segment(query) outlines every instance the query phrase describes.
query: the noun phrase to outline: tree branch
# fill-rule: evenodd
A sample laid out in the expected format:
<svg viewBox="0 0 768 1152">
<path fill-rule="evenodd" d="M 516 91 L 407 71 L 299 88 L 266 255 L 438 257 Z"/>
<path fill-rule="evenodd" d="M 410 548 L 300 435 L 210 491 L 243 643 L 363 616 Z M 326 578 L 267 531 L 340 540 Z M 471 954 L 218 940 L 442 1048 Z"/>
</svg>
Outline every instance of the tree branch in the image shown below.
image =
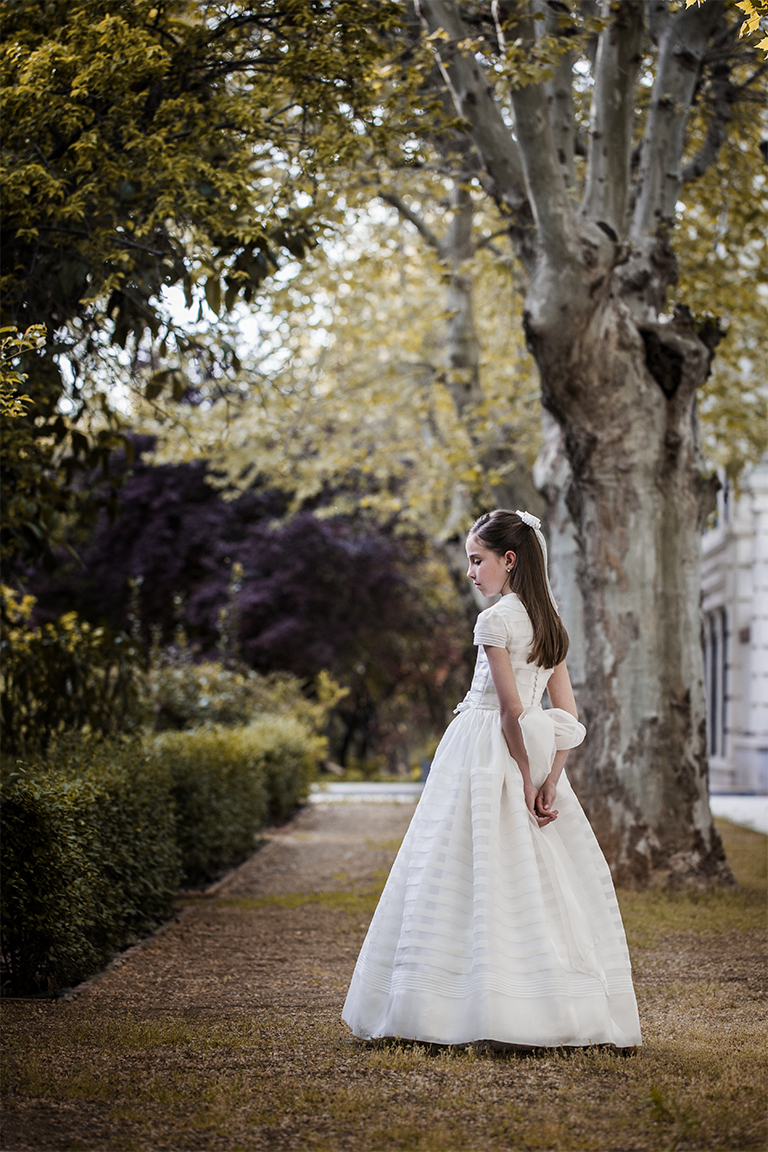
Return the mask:
<svg viewBox="0 0 768 1152">
<path fill-rule="evenodd" d="M 600 5 L 598 0 L 579 0 L 579 10 L 582 18 L 585 22 L 596 19 L 600 14 Z M 592 33 L 588 37 L 584 46 L 585 53 L 590 63 L 592 70 L 594 70 L 597 48 L 598 38 L 596 34 Z"/>
<path fill-rule="evenodd" d="M 445 257 L 449 261 L 454 272 L 458 272 L 463 264 L 474 255 L 475 246 L 472 234 L 475 205 L 471 193 L 463 173 L 459 173 L 454 180 L 451 192 L 451 204 L 452 216 L 442 246 Z"/>
<path fill-rule="evenodd" d="M 547 86 L 554 145 L 566 187 L 573 188 L 576 182 L 575 161 L 576 148 L 572 82 L 574 53 L 568 49 L 559 62 L 552 80 Z"/>
<path fill-rule="evenodd" d="M 454 180 L 451 195 L 452 218 L 442 243 L 443 257 L 449 269 L 446 299 L 448 317 L 446 355 L 446 382 L 451 393 L 457 410 L 460 415 L 468 404 L 479 403 L 483 398 L 480 380 L 480 345 L 475 325 L 472 276 L 466 272 L 465 265 L 474 253 L 473 229 L 474 205 L 472 194 L 464 173 L 460 172 Z"/>
<path fill-rule="evenodd" d="M 645 15 L 649 36 L 654 45 L 659 45 L 667 29 L 671 16 L 667 0 L 645 0 Z"/>
<path fill-rule="evenodd" d="M 435 249 L 442 256 L 442 245 L 440 240 L 432 231 L 421 216 L 414 212 L 400 196 L 393 192 L 379 192 L 379 198 L 397 210 L 401 217 L 412 224 L 431 247 Z"/>
<path fill-rule="evenodd" d="M 732 86 L 728 85 L 729 91 L 715 97 L 713 113 L 709 123 L 705 140 L 697 155 L 683 169 L 681 175 L 681 185 L 686 185 L 703 176 L 715 161 L 727 134 L 727 126 L 731 118 L 734 93 Z"/>
<path fill-rule="evenodd" d="M 509 228 L 502 228 L 480 239 L 475 246 L 475 252 L 487 247 L 498 256 L 503 255 L 496 245 L 493 244 L 493 241 L 500 236 L 509 236 Z"/>
<path fill-rule="evenodd" d="M 610 25 L 600 33 L 596 60 L 587 177 L 582 207 L 583 214 L 590 220 L 608 223 L 618 237 L 625 231 L 636 83 L 641 57 L 641 41 L 643 29 L 643 0 L 625 0 L 614 7 L 614 16 Z"/>
<path fill-rule="evenodd" d="M 764 64 L 753 77 L 743 85 L 734 85 L 731 78 L 731 60 L 727 58 L 712 67 L 712 111 L 705 140 L 696 156 L 683 168 L 681 179 L 683 185 L 690 183 L 704 175 L 716 160 L 720 149 L 726 138 L 728 124 L 731 118 L 734 106 L 745 89 L 767 68 Z"/>
<path fill-rule="evenodd" d="M 541 244 L 546 255 L 558 264 L 571 263 L 575 254 L 576 224 L 574 212 L 566 188 L 562 170 L 557 157 L 548 113 L 546 87 L 541 83 L 534 83 L 512 91 L 516 131 L 523 162 L 528 190 Z M 531 50 L 535 48 L 535 23 L 528 3 L 525 13 L 516 26 L 515 30 L 523 45 Z"/>
<path fill-rule="evenodd" d="M 525 178 L 519 150 L 502 116 L 491 89 L 477 62 L 469 56 L 457 51 L 455 46 L 467 37 L 455 0 L 417 0 L 417 9 L 430 35 L 444 28 L 450 39 L 450 47 L 436 40 L 435 50 L 438 61 L 451 91 L 459 114 L 470 123 L 472 137 L 493 184 L 495 200 L 511 214 L 524 213 L 526 202 Z"/>
<path fill-rule="evenodd" d="M 699 77 L 707 45 L 723 16 L 723 4 L 707 3 L 702 6 L 679 10 L 669 21 L 660 41 L 658 66 L 647 119 L 640 160 L 640 184 L 631 231 L 632 239 L 636 242 L 673 222 L 676 202 L 679 196 L 682 178 L 680 169 L 687 119 Z"/>
<path fill-rule="evenodd" d="M 573 50 L 569 48 L 562 55 L 555 69 L 553 78 L 547 85 L 547 91 L 554 144 L 566 187 L 573 188 L 576 182 L 575 162 L 576 146 L 576 134 L 573 98 L 573 68 L 575 57 Z M 557 16 L 550 6 L 546 8 L 546 32 L 552 37 L 563 33 Z"/>
</svg>

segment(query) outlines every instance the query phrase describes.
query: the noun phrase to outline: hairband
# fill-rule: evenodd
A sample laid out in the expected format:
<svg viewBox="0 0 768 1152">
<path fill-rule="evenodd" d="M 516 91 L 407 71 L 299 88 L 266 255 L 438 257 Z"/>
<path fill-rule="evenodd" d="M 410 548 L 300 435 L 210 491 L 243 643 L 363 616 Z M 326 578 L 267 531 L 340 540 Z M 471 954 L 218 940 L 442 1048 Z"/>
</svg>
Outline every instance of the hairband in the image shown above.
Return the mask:
<svg viewBox="0 0 768 1152">
<path fill-rule="evenodd" d="M 547 588 L 551 602 L 558 616 L 561 614 L 551 586 L 548 573 L 548 557 L 546 541 L 541 529 L 541 520 L 527 511 L 516 510 L 516 514 L 520 517 L 521 521 L 533 529 L 541 549 L 544 561 L 545 577 Z"/>
</svg>

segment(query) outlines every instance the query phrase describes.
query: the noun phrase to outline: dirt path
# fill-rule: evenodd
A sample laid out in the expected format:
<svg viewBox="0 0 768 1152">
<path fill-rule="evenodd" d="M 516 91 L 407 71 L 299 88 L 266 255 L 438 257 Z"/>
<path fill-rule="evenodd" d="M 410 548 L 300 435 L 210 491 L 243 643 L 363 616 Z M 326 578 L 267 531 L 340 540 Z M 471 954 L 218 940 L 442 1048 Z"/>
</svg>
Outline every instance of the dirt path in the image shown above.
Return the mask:
<svg viewBox="0 0 768 1152">
<path fill-rule="evenodd" d="M 9 1003 L 3 1006 L 5 1040 L 3 1149 L 118 1152 L 303 1149 L 358 1152 L 487 1152 L 512 1149 L 609 1150 L 721 1149 L 736 1152 L 765 1148 L 764 1101 L 760 1064 L 765 1058 L 765 934 L 760 927 L 764 897 L 765 837 L 725 825 L 729 850 L 746 880 L 743 892 L 695 899 L 650 894 L 623 898 L 645 1035 L 645 1047 L 630 1060 L 603 1051 L 513 1059 L 475 1051 L 428 1051 L 419 1046 L 367 1046 L 353 1039 L 338 1017 L 357 953 L 384 878 L 413 811 L 412 804 L 309 805 L 288 828 L 273 832 L 262 850 L 212 893 L 185 901 L 180 920 L 67 1002 Z"/>
<path fill-rule="evenodd" d="M 265 1008 L 307 1009 L 315 1007 L 338 1011 L 360 946 L 349 915 L 359 909 L 357 929 L 364 933 L 370 912 L 413 812 L 414 804 L 309 805 L 285 830 L 273 830 L 262 849 L 209 896 L 188 901 L 180 922 L 78 996 L 80 1007 L 109 1012 L 135 1007 L 144 1013 L 176 1011 L 184 1015 L 248 1013 Z"/>
</svg>

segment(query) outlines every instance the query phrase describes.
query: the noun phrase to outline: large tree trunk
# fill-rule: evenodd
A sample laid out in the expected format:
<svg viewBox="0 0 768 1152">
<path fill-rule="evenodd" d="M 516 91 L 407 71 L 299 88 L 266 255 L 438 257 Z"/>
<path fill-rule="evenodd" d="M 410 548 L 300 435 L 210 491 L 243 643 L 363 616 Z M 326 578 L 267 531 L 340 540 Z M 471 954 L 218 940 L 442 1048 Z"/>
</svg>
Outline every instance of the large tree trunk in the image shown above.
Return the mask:
<svg viewBox="0 0 768 1152">
<path fill-rule="evenodd" d="M 714 491 L 703 475 L 696 429 L 695 391 L 708 372 L 711 351 L 694 332 L 649 324 L 641 331 L 617 293 L 608 289 L 598 307 L 575 309 L 577 324 L 563 325 L 563 301 L 537 279 L 530 292 L 527 320 L 529 339 L 541 371 L 545 400 L 565 431 L 565 444 L 571 471 L 567 500 L 582 552 L 577 572 L 584 605 L 585 665 L 579 697 L 590 741 L 576 773 L 576 784 L 619 884 L 706 882 L 726 877 L 723 852 L 709 813 L 700 606 L 700 534 Z"/>
<path fill-rule="evenodd" d="M 564 56 L 547 84 L 526 76 L 511 90 L 516 132 L 510 133 L 478 56 L 466 52 L 467 28 L 456 0 L 418 0 L 418 6 L 454 99 L 485 165 L 487 185 L 510 222 L 510 235 L 531 278 L 524 319 L 529 345 L 540 371 L 543 404 L 561 430 L 570 473 L 563 478 L 578 551 L 577 573 L 583 608 L 584 661 L 579 700 L 589 732 L 585 751 L 575 765 L 576 784 L 619 884 L 708 884 L 732 879 L 709 811 L 700 610 L 700 532 L 714 492 L 700 456 L 696 419 L 696 391 L 708 374 L 717 331 L 697 327 L 683 308 L 672 322 L 662 312 L 677 269 L 669 243 L 681 186 L 686 121 L 710 44 L 730 35 L 721 4 L 679 10 L 660 0 L 649 6 L 657 69 L 641 147 L 631 165 L 637 83 L 646 32 L 642 0 L 601 4 L 604 23 L 594 57 L 589 151 L 580 209 L 572 196 L 574 137 Z M 528 61 L 537 56 L 537 4 L 523 0 L 495 0 L 493 7 L 500 55 L 511 42 Z M 560 524 L 559 544 L 567 545 L 567 525 L 557 482 L 550 493 Z M 562 8 L 549 0 L 543 6 L 554 34 L 571 35 L 555 18 Z"/>
<path fill-rule="evenodd" d="M 543 427 L 542 446 L 534 466 L 532 478 L 537 490 L 544 500 L 546 509 L 543 516 L 546 521 L 551 585 L 570 639 L 567 664 L 577 703 L 581 698 L 586 679 L 585 665 L 586 649 L 583 598 L 579 583 L 580 551 L 575 527 L 567 504 L 572 473 L 567 458 L 562 430 L 552 416 L 544 408 L 542 421 Z M 583 746 L 569 756 L 569 771 L 573 774 L 573 767 Z"/>
</svg>

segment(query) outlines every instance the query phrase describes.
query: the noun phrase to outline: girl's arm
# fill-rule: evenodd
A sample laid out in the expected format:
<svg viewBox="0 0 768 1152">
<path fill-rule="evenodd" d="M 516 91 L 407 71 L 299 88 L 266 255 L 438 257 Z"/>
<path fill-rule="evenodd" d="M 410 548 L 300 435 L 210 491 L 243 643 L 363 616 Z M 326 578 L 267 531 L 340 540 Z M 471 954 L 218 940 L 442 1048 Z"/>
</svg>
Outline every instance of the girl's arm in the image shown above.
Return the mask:
<svg viewBox="0 0 768 1152">
<path fill-rule="evenodd" d="M 519 722 L 523 709 L 509 655 L 508 649 L 484 645 L 500 706 L 501 725 L 510 754 L 516 762 L 522 777 L 526 805 L 541 827 L 556 819 L 557 812 L 550 809 L 546 811 L 536 811 L 537 791 L 531 780 L 528 759 Z"/>
<path fill-rule="evenodd" d="M 578 712 L 568 672 L 565 663 L 561 662 L 554 670 L 547 684 L 547 689 L 552 706 L 564 710 L 578 719 Z M 556 788 L 568 756 L 568 750 L 564 749 L 556 752 L 552 768 L 547 778 L 539 790 L 536 800 L 536 815 L 545 815 L 551 812 L 556 795 Z"/>
</svg>

